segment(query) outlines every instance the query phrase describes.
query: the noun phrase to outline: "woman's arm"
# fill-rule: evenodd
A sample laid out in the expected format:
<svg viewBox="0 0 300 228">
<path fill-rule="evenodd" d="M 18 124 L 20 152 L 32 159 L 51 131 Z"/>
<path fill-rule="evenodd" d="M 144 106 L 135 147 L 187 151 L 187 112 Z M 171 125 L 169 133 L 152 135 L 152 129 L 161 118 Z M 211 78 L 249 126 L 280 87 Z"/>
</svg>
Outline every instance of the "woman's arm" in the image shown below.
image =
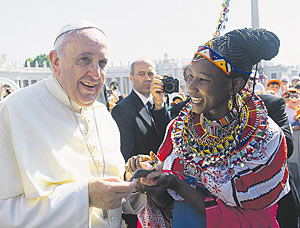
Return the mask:
<svg viewBox="0 0 300 228">
<path fill-rule="evenodd" d="M 169 195 L 167 191 L 165 191 L 160 194 L 155 193 L 155 189 L 154 191 L 151 191 L 151 190 L 147 192 L 147 194 L 159 208 L 164 208 L 162 209 L 169 208 L 173 202 L 173 198 Z"/>
<path fill-rule="evenodd" d="M 169 173 L 165 173 L 155 181 L 153 186 L 148 186 L 149 182 L 142 179 L 140 183 L 145 184 L 144 189 L 157 205 L 163 208 L 168 207 L 173 200 L 171 196 L 167 193 L 167 189 L 173 190 L 183 198 L 185 202 L 186 202 L 201 213 L 205 215 L 205 198 L 204 194 L 200 189 L 196 189 L 192 187 L 188 184 L 180 179 L 179 177 L 174 174 Z"/>
</svg>

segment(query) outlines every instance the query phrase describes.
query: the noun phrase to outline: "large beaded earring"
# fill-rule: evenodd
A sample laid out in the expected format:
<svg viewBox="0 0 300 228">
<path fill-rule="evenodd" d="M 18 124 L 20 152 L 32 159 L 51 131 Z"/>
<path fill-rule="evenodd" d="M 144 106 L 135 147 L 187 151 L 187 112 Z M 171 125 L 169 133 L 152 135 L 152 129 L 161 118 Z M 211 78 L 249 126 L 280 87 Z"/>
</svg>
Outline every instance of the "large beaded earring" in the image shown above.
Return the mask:
<svg viewBox="0 0 300 228">
<path fill-rule="evenodd" d="M 232 98 L 233 97 L 229 98 L 228 103 L 228 107 L 229 111 L 232 111 L 233 107 L 233 102 Z"/>
</svg>

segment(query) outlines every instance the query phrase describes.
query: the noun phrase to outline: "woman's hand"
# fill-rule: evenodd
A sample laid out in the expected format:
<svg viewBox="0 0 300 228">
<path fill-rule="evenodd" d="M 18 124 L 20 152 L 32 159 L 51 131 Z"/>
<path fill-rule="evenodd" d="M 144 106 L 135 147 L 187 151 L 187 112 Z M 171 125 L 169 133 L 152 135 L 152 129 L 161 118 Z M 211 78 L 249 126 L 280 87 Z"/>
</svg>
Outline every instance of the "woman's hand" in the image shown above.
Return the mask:
<svg viewBox="0 0 300 228">
<path fill-rule="evenodd" d="M 140 182 L 143 186 L 143 190 L 150 194 L 152 196 L 157 196 L 161 195 L 167 191 L 167 189 L 172 189 L 176 191 L 176 185 L 177 187 L 178 183 L 180 180 L 175 174 L 165 173 L 164 173 L 158 177 L 151 178 L 152 173 L 148 175 L 144 178 L 141 178 Z"/>
<path fill-rule="evenodd" d="M 168 173 L 164 173 L 158 178 L 154 178 L 154 181 L 152 178 L 152 182 L 151 185 L 148 185 L 149 181 L 148 179 L 150 175 L 150 174 L 145 178 L 141 178 L 136 187 L 141 192 L 147 192 L 148 196 L 161 208 L 169 208 L 173 201 L 173 198 L 168 194 L 167 189 L 173 189 L 173 187 L 175 191 L 175 186 L 180 185 L 178 181 L 180 181 L 180 180 L 176 175 Z"/>
</svg>

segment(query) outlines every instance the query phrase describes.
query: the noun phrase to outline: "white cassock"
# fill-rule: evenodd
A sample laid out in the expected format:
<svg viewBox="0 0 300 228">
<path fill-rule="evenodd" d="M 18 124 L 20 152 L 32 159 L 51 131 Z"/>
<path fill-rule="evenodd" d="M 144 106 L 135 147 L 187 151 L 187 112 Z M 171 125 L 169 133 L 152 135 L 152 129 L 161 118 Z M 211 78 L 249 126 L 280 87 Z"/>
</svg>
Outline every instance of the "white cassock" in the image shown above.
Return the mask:
<svg viewBox="0 0 300 228">
<path fill-rule="evenodd" d="M 124 169 L 124 160 L 120 150 L 120 137 L 118 127 L 104 105 L 97 102 L 93 103 L 95 115 L 92 108 L 81 108 L 74 103 L 75 114 L 82 129 L 81 133 L 71 108 L 70 101 L 62 88 L 53 76 L 19 91 L 9 96 L 0 103 L 0 227 L 49 228 L 121 227 L 121 216 L 122 208 L 108 211 L 107 216 L 103 216 L 103 210 L 95 208 L 89 208 L 88 182 L 90 178 L 99 176 L 84 139 L 82 133 L 86 136 L 86 141 L 92 152 L 102 177 L 116 176 L 123 179 Z M 135 213 L 140 211 L 145 203 L 145 196 L 137 194 L 135 198 L 123 206 L 123 211 L 127 213 Z M 99 140 L 95 123 L 97 121 L 99 136 Z M 105 173 L 102 172 L 105 164 Z"/>
</svg>

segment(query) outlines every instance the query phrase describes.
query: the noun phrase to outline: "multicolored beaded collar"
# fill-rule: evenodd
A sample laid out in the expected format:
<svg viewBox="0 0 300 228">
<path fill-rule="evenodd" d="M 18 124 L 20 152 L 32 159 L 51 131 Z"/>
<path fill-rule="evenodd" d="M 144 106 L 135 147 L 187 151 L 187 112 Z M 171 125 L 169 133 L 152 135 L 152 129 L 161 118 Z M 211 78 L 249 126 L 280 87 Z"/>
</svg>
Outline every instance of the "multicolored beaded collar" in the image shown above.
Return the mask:
<svg viewBox="0 0 300 228">
<path fill-rule="evenodd" d="M 224 57 L 216 52 L 212 49 L 212 39 L 202 46 L 199 46 L 197 51 L 195 54 L 191 63 L 191 65 L 195 62 L 197 62 L 203 59 L 207 59 L 208 60 L 214 64 L 226 74 L 229 76 L 231 71 L 232 71 L 232 68 L 241 73 L 246 74 L 250 74 L 253 72 L 246 72 L 242 70 L 239 69 L 233 65 Z"/>
<path fill-rule="evenodd" d="M 194 116 L 191 105 L 189 104 L 183 109 L 175 121 L 171 134 L 175 153 L 185 162 L 185 164 L 200 171 L 212 167 L 221 166 L 226 166 L 230 168 L 235 164 L 239 164 L 243 168 L 243 159 L 247 159 L 247 156 L 256 155 L 255 149 L 259 147 L 263 140 L 267 129 L 267 112 L 261 99 L 255 95 L 252 95 L 250 91 L 245 89 L 240 92 L 242 106 L 241 111 L 238 117 L 240 121 L 237 118 L 228 122 L 228 124 L 219 127 L 227 127 L 221 135 L 215 135 L 210 132 L 210 130 L 205 123 L 205 119 L 202 115 L 197 118 L 193 118 Z M 199 120 L 201 124 L 197 124 Z"/>
</svg>

